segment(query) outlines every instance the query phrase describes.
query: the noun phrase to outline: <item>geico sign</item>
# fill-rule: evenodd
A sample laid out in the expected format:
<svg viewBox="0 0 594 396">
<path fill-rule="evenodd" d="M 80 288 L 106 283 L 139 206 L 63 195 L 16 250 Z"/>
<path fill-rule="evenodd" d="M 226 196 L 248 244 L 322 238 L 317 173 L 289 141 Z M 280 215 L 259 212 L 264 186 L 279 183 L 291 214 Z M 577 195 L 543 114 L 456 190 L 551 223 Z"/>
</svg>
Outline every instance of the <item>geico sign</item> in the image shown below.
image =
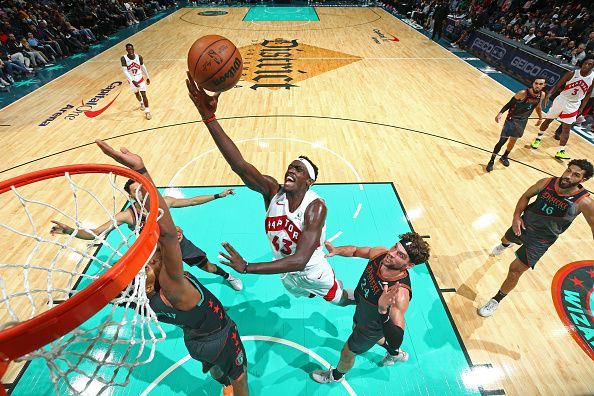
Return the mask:
<svg viewBox="0 0 594 396">
<path fill-rule="evenodd" d="M 490 55 L 492 57 L 497 60 L 501 60 L 505 56 L 506 52 L 505 48 L 493 44 L 489 42 L 477 37 L 472 44 L 471 48 L 475 48 L 485 53 Z"/>
<path fill-rule="evenodd" d="M 535 77 L 541 75 L 546 78 L 548 85 L 553 85 L 559 80 L 560 76 L 558 73 L 542 67 L 518 56 L 515 56 L 511 62 L 511 66 L 515 67 L 517 69 L 522 71 L 532 77 Z"/>
</svg>

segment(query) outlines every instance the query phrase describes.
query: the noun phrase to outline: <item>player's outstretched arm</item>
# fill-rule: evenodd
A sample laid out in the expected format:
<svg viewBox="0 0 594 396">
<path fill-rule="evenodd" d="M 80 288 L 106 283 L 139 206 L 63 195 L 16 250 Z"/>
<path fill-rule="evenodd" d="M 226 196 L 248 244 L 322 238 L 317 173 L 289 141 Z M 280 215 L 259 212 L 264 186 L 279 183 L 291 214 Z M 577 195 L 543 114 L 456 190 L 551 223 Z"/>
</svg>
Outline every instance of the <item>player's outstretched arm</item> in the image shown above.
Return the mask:
<svg viewBox="0 0 594 396">
<path fill-rule="evenodd" d="M 226 197 L 230 195 L 234 195 L 235 193 L 233 188 L 229 188 L 214 195 L 205 195 L 197 196 L 189 198 L 177 198 L 166 196 L 164 198 L 168 206 L 172 208 L 178 208 L 199 205 L 209 202 L 213 201 L 213 200 Z"/>
<path fill-rule="evenodd" d="M 85 240 L 94 240 L 96 236 L 115 227 L 113 221 L 109 221 L 94 229 L 88 230 L 80 228 L 74 238 Z M 50 235 L 57 235 L 62 234 L 71 235 L 74 233 L 75 229 L 63 223 L 53 220 L 50 221 L 54 224 L 50 231 Z M 134 225 L 134 220 L 129 210 L 126 210 L 118 213 L 114 216 L 116 225 L 119 226 L 124 223 L 130 225 Z"/>
<path fill-rule="evenodd" d="M 318 246 L 327 212 L 327 208 L 322 200 L 317 199 L 308 205 L 305 214 L 304 228 L 299 238 L 299 243 L 294 253 L 281 259 L 276 260 L 269 262 L 249 263 L 228 243 L 224 241 L 223 246 L 228 253 L 220 252 L 221 256 L 227 261 L 221 260 L 221 264 L 230 266 L 237 271 L 241 273 L 268 274 L 273 274 L 300 271 L 303 270 Z M 290 241 L 285 245 L 282 241 L 279 241 L 278 250 L 287 249 L 289 250 L 296 245 Z"/>
<path fill-rule="evenodd" d="M 365 247 L 351 246 L 351 245 L 335 247 L 329 241 L 325 241 L 325 246 L 329 253 L 324 257 L 330 257 L 336 255 L 347 257 L 356 257 L 370 259 L 379 255 L 387 251 L 388 249 L 384 247 Z"/>
<path fill-rule="evenodd" d="M 162 270 L 159 275 L 159 282 L 165 293 L 168 300 L 175 308 L 184 310 L 192 308 L 184 305 L 188 291 L 188 286 L 184 280 L 184 276 L 181 252 L 177 236 L 177 231 L 171 216 L 167 205 L 161 194 L 157 191 L 159 202 L 159 208 L 164 212 L 158 222 L 159 226 L 159 245 L 161 253 Z M 124 148 L 119 151 L 115 150 L 105 142 L 97 139 L 96 143 L 104 153 L 112 158 L 119 163 L 133 170 L 144 172 L 144 176 L 152 182 L 154 182 L 146 170 L 143 161 L 141 157 Z"/>
<path fill-rule="evenodd" d="M 220 93 L 216 93 L 212 96 L 208 95 L 204 90 L 195 83 L 188 72 L 186 82 L 190 98 L 195 105 L 201 115 L 203 120 L 208 121 L 206 125 L 215 143 L 226 160 L 236 174 L 240 177 L 247 187 L 262 194 L 268 201 L 278 192 L 279 186 L 278 182 L 270 176 L 266 177 L 257 169 L 251 164 L 246 161 L 233 141 L 228 136 L 214 117 L 217 107 Z"/>
</svg>

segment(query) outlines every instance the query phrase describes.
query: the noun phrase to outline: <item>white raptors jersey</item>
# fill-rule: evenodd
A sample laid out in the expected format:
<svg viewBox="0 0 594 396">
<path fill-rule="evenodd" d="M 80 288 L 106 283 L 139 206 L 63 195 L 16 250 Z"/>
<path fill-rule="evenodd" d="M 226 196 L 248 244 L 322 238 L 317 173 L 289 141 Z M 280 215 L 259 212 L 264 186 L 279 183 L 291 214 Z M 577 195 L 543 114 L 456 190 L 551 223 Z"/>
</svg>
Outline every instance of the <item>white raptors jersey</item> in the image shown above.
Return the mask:
<svg viewBox="0 0 594 396">
<path fill-rule="evenodd" d="M 134 59 L 130 59 L 127 54 L 124 56 L 126 63 L 127 70 L 128 70 L 133 79 L 133 80 L 137 82 L 140 81 L 143 77 L 141 69 L 140 59 L 138 54 L 135 54 Z"/>
<path fill-rule="evenodd" d="M 289 203 L 285 192 L 282 188 L 272 199 L 266 215 L 265 227 L 275 259 L 279 259 L 294 254 L 302 231 L 304 227 L 304 218 L 306 209 L 311 202 L 317 199 L 321 199 L 319 195 L 310 190 L 307 191 L 300 206 L 293 212 L 289 212 Z M 306 266 L 304 271 L 308 271 L 320 264 L 326 264 L 327 262 L 322 249 L 325 239 L 326 227 L 324 223 L 318 246 Z"/>
<path fill-rule="evenodd" d="M 569 101 L 576 102 L 581 102 L 592 85 L 594 78 L 594 72 L 590 72 L 589 76 L 583 77 L 580 73 L 579 69 L 574 72 L 573 77 L 567 82 L 564 89 L 559 96 L 563 97 Z"/>
</svg>

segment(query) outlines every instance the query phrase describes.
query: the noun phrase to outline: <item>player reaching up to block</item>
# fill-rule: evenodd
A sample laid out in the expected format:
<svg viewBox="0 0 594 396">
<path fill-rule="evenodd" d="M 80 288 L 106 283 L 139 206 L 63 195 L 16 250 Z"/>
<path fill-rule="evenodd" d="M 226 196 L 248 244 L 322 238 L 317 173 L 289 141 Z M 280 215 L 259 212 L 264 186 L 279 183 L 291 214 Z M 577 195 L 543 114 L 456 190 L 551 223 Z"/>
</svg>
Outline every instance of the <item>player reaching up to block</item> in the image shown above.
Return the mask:
<svg viewBox="0 0 594 396">
<path fill-rule="evenodd" d="M 232 386 L 234 396 L 249 396 L 246 368 L 247 362 L 244 348 L 234 321 L 229 317 L 220 301 L 192 275 L 183 271 L 182 256 L 176 228 L 173 222 L 167 203 L 157 190 L 159 207 L 164 213 L 158 221 L 159 231 L 158 248 L 153 259 L 146 268 L 147 273 L 146 286 L 149 303 L 160 321 L 173 324 L 182 328 L 184 333 L 184 342 L 191 356 L 202 363 L 204 372 L 210 371 L 214 379 L 226 386 Z M 101 140 L 96 140 L 97 144 L 105 154 L 121 164 L 142 174 L 152 182 L 141 157 L 124 148 L 119 152 Z"/>
</svg>

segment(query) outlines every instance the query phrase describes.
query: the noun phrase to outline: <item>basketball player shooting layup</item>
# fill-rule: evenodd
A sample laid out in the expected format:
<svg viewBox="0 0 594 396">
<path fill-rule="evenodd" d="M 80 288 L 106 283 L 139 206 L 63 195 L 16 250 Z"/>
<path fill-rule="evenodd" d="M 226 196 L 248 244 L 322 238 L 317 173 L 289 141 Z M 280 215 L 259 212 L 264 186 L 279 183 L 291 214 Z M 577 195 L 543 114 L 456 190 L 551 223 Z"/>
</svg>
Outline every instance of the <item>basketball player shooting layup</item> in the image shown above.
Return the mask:
<svg viewBox="0 0 594 396">
<path fill-rule="evenodd" d="M 164 213 L 158 221 L 159 229 L 158 249 L 153 259 L 146 268 L 146 287 L 150 305 L 160 321 L 173 324 L 182 328 L 184 333 L 184 342 L 191 356 L 202 363 L 204 372 L 209 371 L 216 380 L 225 386 L 232 385 L 234 396 L 246 396 L 250 393 L 248 389 L 245 351 L 234 321 L 229 317 L 218 299 L 192 275 L 183 271 L 181 250 L 176 229 L 164 198 L 158 192 L 159 208 Z M 119 152 L 100 139 L 95 142 L 105 154 L 119 163 L 144 175 L 152 182 L 141 157 L 124 148 Z"/>
<path fill-rule="evenodd" d="M 259 170 L 245 160 L 235 144 L 226 134 L 215 117 L 219 94 L 209 95 L 195 83 L 188 72 L 187 86 L 190 98 L 194 103 L 218 148 L 235 173 L 243 180 L 247 187 L 262 194 L 267 209 L 266 224 L 266 232 L 270 242 L 275 260 L 270 262 L 247 263 L 228 242 L 224 242 L 223 246 L 228 253 L 220 253 L 227 260 L 220 263 L 230 266 L 240 273 L 269 274 L 282 274 L 282 282 L 286 289 L 295 296 L 322 297 L 328 301 L 341 306 L 354 304 L 353 289 L 347 292 L 335 277 L 334 272 L 325 257 L 322 249 L 325 238 L 326 205 L 319 195 L 309 189 L 317 177 L 317 167 L 306 157 L 301 156 L 290 163 L 285 174 L 284 184 L 281 186 L 273 177 L 261 174 Z"/>
<path fill-rule="evenodd" d="M 146 119 L 149 120 L 153 117 L 150 112 L 148 99 L 146 95 L 146 86 L 151 84 L 148 72 L 145 66 L 141 55 L 135 54 L 134 47 L 131 43 L 125 45 L 127 54 L 121 57 L 121 65 L 124 73 L 130 84 L 132 90 L 140 104 L 140 110 L 144 110 Z M 143 72 L 146 77 L 146 82 L 144 78 Z"/>
</svg>

